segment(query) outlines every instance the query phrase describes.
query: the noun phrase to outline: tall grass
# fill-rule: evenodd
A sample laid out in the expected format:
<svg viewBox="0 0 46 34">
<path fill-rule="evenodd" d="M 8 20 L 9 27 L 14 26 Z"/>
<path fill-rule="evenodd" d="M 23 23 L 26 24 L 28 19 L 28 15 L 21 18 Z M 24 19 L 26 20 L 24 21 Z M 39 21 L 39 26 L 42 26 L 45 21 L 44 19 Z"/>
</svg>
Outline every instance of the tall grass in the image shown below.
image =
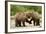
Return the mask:
<svg viewBox="0 0 46 34">
<path fill-rule="evenodd" d="M 35 11 L 33 12 L 38 12 L 40 15 L 42 12 L 42 7 L 40 6 L 32 6 L 20 5 L 9 5 L 11 6 L 10 9 L 11 7 L 10 12 L 11 10 L 10 15 L 13 16 L 18 12 L 28 12 L 26 11 L 30 12 Z"/>
</svg>

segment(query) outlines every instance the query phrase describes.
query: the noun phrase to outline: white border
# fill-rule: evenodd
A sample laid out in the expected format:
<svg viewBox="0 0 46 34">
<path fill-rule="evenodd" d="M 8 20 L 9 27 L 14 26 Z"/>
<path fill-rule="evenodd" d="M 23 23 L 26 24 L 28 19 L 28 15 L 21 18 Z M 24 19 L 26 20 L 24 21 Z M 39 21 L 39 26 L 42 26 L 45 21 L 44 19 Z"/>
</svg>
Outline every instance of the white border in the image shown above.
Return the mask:
<svg viewBox="0 0 46 34">
<path fill-rule="evenodd" d="M 17 32 L 22 31 L 33 31 L 40 30 L 44 30 L 44 4 L 39 4 L 29 3 L 25 3 L 13 2 L 8 2 L 8 32 Z M 38 28 L 34 29 L 35 28 L 29 29 L 31 28 L 26 28 L 27 29 L 25 30 L 25 28 L 22 29 L 23 28 L 11 29 L 10 28 L 10 4 L 15 5 L 25 5 L 36 6 L 42 6 L 42 28 Z"/>
</svg>

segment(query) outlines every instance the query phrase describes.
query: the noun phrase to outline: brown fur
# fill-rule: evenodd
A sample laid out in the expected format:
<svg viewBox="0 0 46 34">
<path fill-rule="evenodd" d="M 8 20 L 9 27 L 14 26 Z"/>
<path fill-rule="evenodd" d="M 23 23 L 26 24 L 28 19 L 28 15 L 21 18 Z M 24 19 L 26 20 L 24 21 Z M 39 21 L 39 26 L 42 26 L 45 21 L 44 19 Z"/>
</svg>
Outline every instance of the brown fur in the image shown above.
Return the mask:
<svg viewBox="0 0 46 34">
<path fill-rule="evenodd" d="M 29 23 L 31 23 L 32 20 L 33 22 L 35 27 L 35 22 L 36 24 L 36 25 L 40 25 L 39 20 L 40 22 L 40 18 L 39 15 L 35 12 L 31 12 L 33 13 L 27 13 L 30 14 L 26 16 L 31 17 L 32 17 L 32 18 Z"/>
<path fill-rule="evenodd" d="M 17 13 L 16 16 L 15 20 L 16 24 L 16 26 L 21 26 L 21 22 L 22 23 L 24 27 L 25 25 L 26 16 L 25 13 Z"/>
<path fill-rule="evenodd" d="M 39 24 L 39 20 L 40 20 L 38 16 L 40 16 L 36 14 L 38 13 L 33 12 L 35 13 L 16 13 L 15 20 L 16 23 L 15 26 L 21 26 L 21 22 L 22 23 L 24 27 L 25 25 L 25 21 L 29 23 L 30 25 L 31 23 L 32 20 L 33 22 L 35 27 L 35 22 L 36 24 L 37 25 L 41 25 Z M 32 18 L 29 22 L 27 18 L 30 18 L 31 16 Z"/>
</svg>

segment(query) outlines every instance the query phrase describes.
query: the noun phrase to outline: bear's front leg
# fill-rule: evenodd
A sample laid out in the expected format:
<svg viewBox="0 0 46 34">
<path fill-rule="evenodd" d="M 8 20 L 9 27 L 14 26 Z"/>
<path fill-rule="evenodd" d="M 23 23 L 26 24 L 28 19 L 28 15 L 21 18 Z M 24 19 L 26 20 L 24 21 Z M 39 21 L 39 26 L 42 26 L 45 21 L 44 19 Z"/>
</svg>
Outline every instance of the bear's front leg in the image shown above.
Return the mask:
<svg viewBox="0 0 46 34">
<path fill-rule="evenodd" d="M 23 26 L 25 27 L 25 22 L 23 22 Z"/>
<path fill-rule="evenodd" d="M 33 23 L 35 27 L 35 20 L 33 20 Z"/>
<path fill-rule="evenodd" d="M 19 22 L 19 27 L 21 27 L 21 22 Z"/>
<path fill-rule="evenodd" d="M 40 26 L 39 18 L 36 22 L 36 26 Z"/>
</svg>

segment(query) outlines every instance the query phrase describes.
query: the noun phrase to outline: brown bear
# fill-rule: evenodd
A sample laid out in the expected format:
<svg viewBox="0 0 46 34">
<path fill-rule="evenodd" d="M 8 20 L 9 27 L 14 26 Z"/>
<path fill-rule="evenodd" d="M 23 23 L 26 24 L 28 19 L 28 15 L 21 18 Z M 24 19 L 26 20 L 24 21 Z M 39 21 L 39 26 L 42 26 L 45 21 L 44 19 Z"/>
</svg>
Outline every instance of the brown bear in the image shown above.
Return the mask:
<svg viewBox="0 0 46 34">
<path fill-rule="evenodd" d="M 33 12 L 32 15 L 33 15 L 32 18 L 33 22 L 34 20 L 34 26 L 36 22 L 36 26 L 40 25 L 40 17 L 38 13 L 37 12 Z"/>
<path fill-rule="evenodd" d="M 36 12 L 31 12 L 33 13 L 29 13 L 26 15 L 28 18 L 32 17 L 32 19 L 28 22 L 30 25 L 32 20 L 34 24 L 34 26 L 37 25 L 35 26 L 40 25 L 40 21 L 39 23 L 40 19 L 39 14 Z M 36 24 L 35 25 L 35 23 L 36 23 Z"/>
<path fill-rule="evenodd" d="M 26 19 L 27 17 L 26 22 L 28 22 L 29 24 L 33 24 L 31 23 L 32 19 L 32 13 L 31 12 L 29 13 L 30 12 L 26 13 Z M 28 20 L 29 18 L 30 20 L 31 21 Z"/>
<path fill-rule="evenodd" d="M 26 14 L 24 13 L 19 12 L 21 13 L 16 13 L 15 19 L 16 25 L 14 26 L 21 26 L 21 22 L 22 23 L 24 27 L 25 26 Z"/>
</svg>

